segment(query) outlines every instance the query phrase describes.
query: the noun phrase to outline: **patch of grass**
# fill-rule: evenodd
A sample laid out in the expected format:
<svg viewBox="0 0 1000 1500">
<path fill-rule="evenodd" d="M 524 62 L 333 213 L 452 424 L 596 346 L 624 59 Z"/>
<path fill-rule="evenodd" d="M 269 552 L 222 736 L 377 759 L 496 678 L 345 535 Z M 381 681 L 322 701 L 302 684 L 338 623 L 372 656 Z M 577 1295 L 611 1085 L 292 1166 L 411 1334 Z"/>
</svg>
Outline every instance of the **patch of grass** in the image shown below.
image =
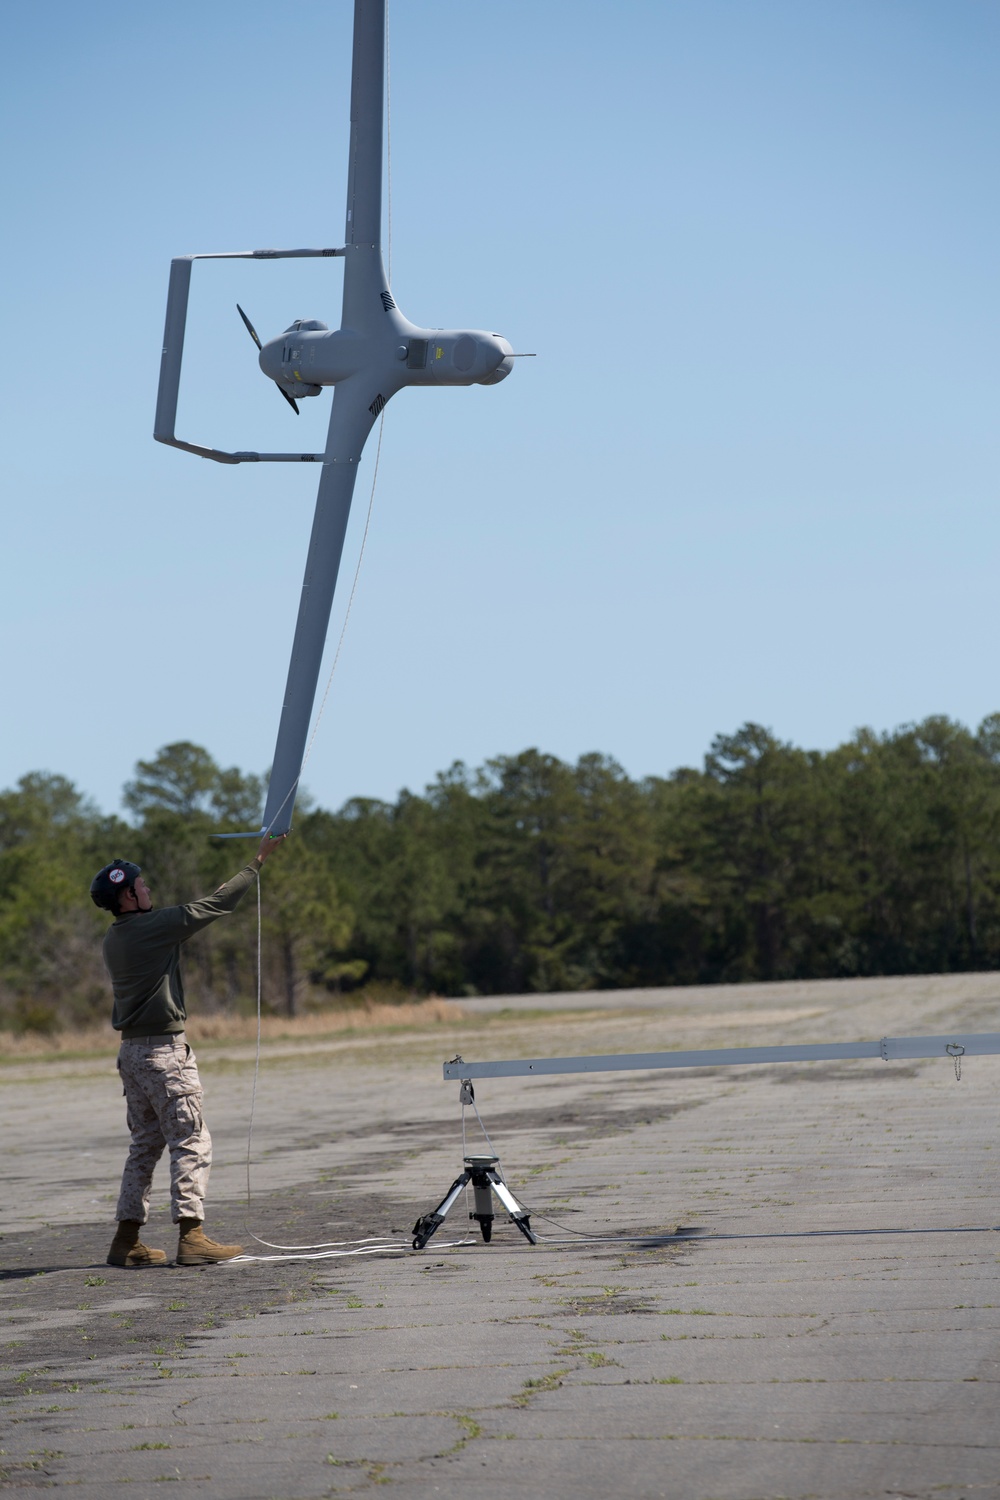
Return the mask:
<svg viewBox="0 0 1000 1500">
<path fill-rule="evenodd" d="M 513 1397 L 513 1403 L 518 1406 L 523 1407 L 535 1396 L 560 1387 L 564 1376 L 570 1372 L 566 1369 L 559 1369 L 539 1378 L 529 1378 L 524 1382 L 522 1390 Z"/>
<path fill-rule="evenodd" d="M 90 1275 L 85 1278 L 84 1284 L 89 1287 L 94 1287 L 107 1285 L 107 1278 L 97 1275 Z"/>
<path fill-rule="evenodd" d="M 438 1456 L 443 1458 L 455 1456 L 460 1452 L 472 1441 L 481 1435 L 481 1426 L 476 1420 L 467 1414 L 452 1412 L 447 1414 L 462 1427 L 463 1432 L 453 1445 L 441 1452 Z"/>
<path fill-rule="evenodd" d="M 384 991 L 381 998 L 374 989 L 371 996 L 346 1008 L 329 1007 L 295 1018 L 264 1016 L 261 1024 L 264 1042 L 302 1043 L 304 1048 L 322 1039 L 334 1040 L 346 1033 L 389 1033 L 408 1028 L 432 1030 L 443 1024 L 453 1025 L 468 1020 L 459 1003 L 436 998 L 422 1000 L 400 999 Z M 114 1057 L 120 1041 L 104 1024 L 61 1031 L 0 1032 L 0 1064 L 13 1064 L 31 1058 L 84 1059 L 103 1056 Z M 256 1039 L 256 1016 L 208 1015 L 189 1018 L 185 1034 L 210 1056 L 214 1049 L 212 1044 L 251 1043 Z"/>
</svg>

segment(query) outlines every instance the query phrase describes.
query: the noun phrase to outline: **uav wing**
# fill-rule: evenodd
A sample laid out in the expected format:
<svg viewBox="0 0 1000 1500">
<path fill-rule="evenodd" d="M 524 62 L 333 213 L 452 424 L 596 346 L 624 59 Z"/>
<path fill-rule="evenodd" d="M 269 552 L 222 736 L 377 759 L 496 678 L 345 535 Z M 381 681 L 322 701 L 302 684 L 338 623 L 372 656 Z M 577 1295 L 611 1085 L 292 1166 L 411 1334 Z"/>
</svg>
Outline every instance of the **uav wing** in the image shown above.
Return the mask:
<svg viewBox="0 0 1000 1500">
<path fill-rule="evenodd" d="M 377 339 L 363 338 L 367 366 L 336 386 L 297 621 L 264 815 L 264 829 L 276 835 L 286 832 L 290 826 L 306 745 L 359 460 L 369 431 L 396 386 L 387 383 L 383 350 L 373 347 Z M 355 0 L 350 133 L 342 329 L 372 335 L 384 315 L 386 290 L 381 251 L 382 169 L 385 0 Z"/>
</svg>

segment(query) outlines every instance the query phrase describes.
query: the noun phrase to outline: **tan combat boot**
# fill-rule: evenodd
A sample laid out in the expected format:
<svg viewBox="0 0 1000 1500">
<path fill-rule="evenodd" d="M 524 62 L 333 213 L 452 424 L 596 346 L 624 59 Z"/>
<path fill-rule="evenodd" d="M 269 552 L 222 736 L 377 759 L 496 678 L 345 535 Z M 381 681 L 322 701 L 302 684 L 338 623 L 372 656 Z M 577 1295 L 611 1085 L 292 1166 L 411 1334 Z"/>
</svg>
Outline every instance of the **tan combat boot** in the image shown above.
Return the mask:
<svg viewBox="0 0 1000 1500">
<path fill-rule="evenodd" d="M 237 1245 L 226 1245 L 215 1242 L 205 1235 L 202 1221 L 183 1217 L 179 1222 L 179 1240 L 176 1260 L 178 1265 L 197 1266 L 211 1264 L 230 1259 L 242 1253 L 243 1246 Z"/>
<path fill-rule="evenodd" d="M 148 1247 L 139 1239 L 139 1233 L 142 1226 L 136 1221 L 120 1221 L 107 1257 L 107 1264 L 127 1268 L 141 1268 L 166 1264 L 166 1252 Z"/>
</svg>

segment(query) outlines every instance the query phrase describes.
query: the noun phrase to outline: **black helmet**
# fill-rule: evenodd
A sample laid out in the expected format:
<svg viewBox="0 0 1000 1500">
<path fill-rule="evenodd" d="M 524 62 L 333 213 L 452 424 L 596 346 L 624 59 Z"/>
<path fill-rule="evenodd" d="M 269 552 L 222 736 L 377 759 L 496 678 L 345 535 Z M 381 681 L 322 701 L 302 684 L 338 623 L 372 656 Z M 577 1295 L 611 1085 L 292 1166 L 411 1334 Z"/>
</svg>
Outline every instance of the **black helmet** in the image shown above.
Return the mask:
<svg viewBox="0 0 1000 1500">
<path fill-rule="evenodd" d="M 120 858 L 115 858 L 112 863 L 101 869 L 93 879 L 90 889 L 91 896 L 95 904 L 101 908 L 117 914 L 118 904 L 118 896 L 121 891 L 133 889 L 135 881 L 141 873 L 141 867 L 135 864 Z"/>
</svg>

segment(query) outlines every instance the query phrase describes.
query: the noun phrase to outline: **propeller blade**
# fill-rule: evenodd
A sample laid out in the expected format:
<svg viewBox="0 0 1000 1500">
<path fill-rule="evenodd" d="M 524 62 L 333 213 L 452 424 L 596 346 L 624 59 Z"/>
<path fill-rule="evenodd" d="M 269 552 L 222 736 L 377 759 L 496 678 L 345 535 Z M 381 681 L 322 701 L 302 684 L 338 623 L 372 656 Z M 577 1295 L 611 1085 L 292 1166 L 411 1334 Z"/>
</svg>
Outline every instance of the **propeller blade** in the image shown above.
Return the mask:
<svg viewBox="0 0 1000 1500">
<path fill-rule="evenodd" d="M 240 305 L 237 303 L 237 309 L 246 327 L 258 350 L 262 351 L 262 345 L 258 335 L 252 324 Z"/>
<path fill-rule="evenodd" d="M 237 303 L 237 309 L 259 352 L 262 350 L 262 344 L 256 331 L 241 306 Z M 294 398 L 278 384 L 277 388 L 297 416 L 301 413 Z"/>
</svg>

